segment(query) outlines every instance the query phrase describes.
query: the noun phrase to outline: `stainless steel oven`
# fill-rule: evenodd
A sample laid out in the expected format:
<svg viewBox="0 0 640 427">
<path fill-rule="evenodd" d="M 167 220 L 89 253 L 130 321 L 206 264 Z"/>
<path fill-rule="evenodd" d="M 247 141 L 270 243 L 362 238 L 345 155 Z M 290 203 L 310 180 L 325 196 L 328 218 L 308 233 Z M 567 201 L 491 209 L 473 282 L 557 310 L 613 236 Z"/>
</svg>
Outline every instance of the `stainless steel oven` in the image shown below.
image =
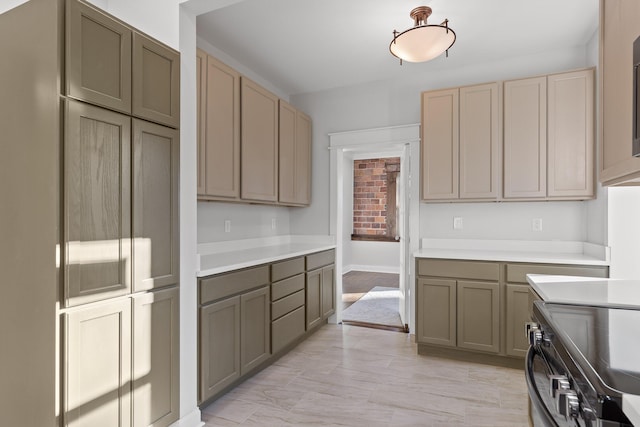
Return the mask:
<svg viewBox="0 0 640 427">
<path fill-rule="evenodd" d="M 533 322 L 527 325 L 527 333 L 531 345 L 526 358 L 526 376 L 531 404 L 531 415 L 535 427 L 606 427 L 633 426 L 622 410 L 622 393 L 640 394 L 640 359 L 636 351 L 640 348 L 640 337 L 634 329 L 640 322 L 640 310 L 547 303 L 537 301 L 533 309 Z"/>
</svg>

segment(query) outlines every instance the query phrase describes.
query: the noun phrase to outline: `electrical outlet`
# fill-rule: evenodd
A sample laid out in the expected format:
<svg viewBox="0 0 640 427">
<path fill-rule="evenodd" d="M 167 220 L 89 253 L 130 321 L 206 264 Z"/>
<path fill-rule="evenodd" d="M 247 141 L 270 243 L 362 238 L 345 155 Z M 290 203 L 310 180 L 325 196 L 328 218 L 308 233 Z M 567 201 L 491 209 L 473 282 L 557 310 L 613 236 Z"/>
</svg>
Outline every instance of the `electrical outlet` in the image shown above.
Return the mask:
<svg viewBox="0 0 640 427">
<path fill-rule="evenodd" d="M 277 218 L 272 218 L 271 221 L 271 229 L 274 230 L 276 229 L 276 224 L 277 226 L 276 219 Z"/>
<path fill-rule="evenodd" d="M 462 230 L 463 228 L 463 218 L 461 217 L 454 217 L 453 220 L 453 229 L 456 230 Z"/>
<path fill-rule="evenodd" d="M 231 220 L 225 220 L 224 223 L 224 227 L 225 233 L 229 233 L 231 230 Z"/>
<path fill-rule="evenodd" d="M 535 231 L 542 231 L 543 227 L 542 219 L 540 218 L 534 218 L 532 221 L 532 230 Z"/>
</svg>

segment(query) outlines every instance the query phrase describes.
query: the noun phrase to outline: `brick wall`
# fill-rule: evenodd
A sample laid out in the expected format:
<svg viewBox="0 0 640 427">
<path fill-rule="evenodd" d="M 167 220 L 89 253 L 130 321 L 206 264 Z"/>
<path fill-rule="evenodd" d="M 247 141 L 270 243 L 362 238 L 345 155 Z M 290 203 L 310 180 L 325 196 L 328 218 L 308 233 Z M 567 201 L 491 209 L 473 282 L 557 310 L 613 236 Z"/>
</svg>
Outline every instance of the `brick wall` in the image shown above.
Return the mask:
<svg viewBox="0 0 640 427">
<path fill-rule="evenodd" d="M 400 172 L 400 158 L 388 158 L 384 159 L 354 160 L 354 188 L 353 235 L 376 236 L 387 236 L 389 232 L 387 226 L 388 172 Z"/>
</svg>

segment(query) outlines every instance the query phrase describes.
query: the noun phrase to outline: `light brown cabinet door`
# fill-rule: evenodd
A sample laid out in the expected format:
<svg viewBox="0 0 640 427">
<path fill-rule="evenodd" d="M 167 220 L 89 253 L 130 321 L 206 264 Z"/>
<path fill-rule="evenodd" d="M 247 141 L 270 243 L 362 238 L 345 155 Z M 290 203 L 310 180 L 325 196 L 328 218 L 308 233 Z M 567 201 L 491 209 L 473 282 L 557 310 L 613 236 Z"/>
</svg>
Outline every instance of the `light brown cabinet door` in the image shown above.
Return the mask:
<svg viewBox="0 0 640 427">
<path fill-rule="evenodd" d="M 500 195 L 500 178 L 501 172 L 499 104 L 498 83 L 490 83 L 482 85 L 463 87 L 459 90 L 460 103 L 459 122 L 459 198 L 464 199 L 497 199 Z"/>
<path fill-rule="evenodd" d="M 127 294 L 131 288 L 131 260 L 130 151 L 131 120 L 127 116 L 83 103 L 69 100 L 66 104 L 64 159 L 64 268 L 64 289 L 65 305 L 71 306 Z"/>
<path fill-rule="evenodd" d="M 279 100 L 279 186 L 278 199 L 281 204 L 297 206 L 302 205 L 308 205 L 310 201 L 311 165 L 311 119 L 306 115 L 282 100 Z"/>
<path fill-rule="evenodd" d="M 306 329 L 309 330 L 318 325 L 322 320 L 322 269 L 319 269 L 307 272 L 306 277 Z"/>
<path fill-rule="evenodd" d="M 179 419 L 179 289 L 175 287 L 169 289 L 135 295 L 133 299 L 133 394 L 133 427 L 164 427 Z"/>
<path fill-rule="evenodd" d="M 133 225 L 134 291 L 147 290 L 177 284 L 179 280 L 179 229 L 178 212 L 179 198 L 178 191 L 179 163 L 179 131 L 145 121 L 133 119 L 133 195 Z"/>
<path fill-rule="evenodd" d="M 270 357 L 271 352 L 270 348 L 271 344 L 270 332 L 271 326 L 269 285 L 262 288 L 246 293 L 240 296 L 241 310 L 240 308 L 241 317 L 240 321 L 241 329 L 240 369 L 241 375 L 245 375 Z"/>
<path fill-rule="evenodd" d="M 594 78 L 594 70 L 590 69 L 568 73 L 557 74 L 548 76 L 547 80 L 548 88 L 547 108 L 548 120 L 547 124 L 548 150 L 548 189 L 547 193 L 549 197 L 594 197 L 594 191 Z"/>
<path fill-rule="evenodd" d="M 179 108 L 180 104 L 180 60 L 179 53 L 141 34 L 133 32 L 132 85 L 132 114 L 138 117 L 175 128 L 179 128 L 180 118 Z"/>
<path fill-rule="evenodd" d="M 336 300 L 335 295 L 335 265 L 331 265 L 322 268 L 322 318 L 326 319 L 330 316 L 335 313 L 335 305 Z"/>
<path fill-rule="evenodd" d="M 241 83 L 241 199 L 268 202 L 276 202 L 278 197 L 278 97 L 243 76 Z"/>
<path fill-rule="evenodd" d="M 131 113 L 131 72 L 132 32 L 130 28 L 88 5 L 76 0 L 71 0 L 67 2 L 66 23 L 66 93 L 71 97 L 126 113 Z"/>
<path fill-rule="evenodd" d="M 422 181 L 422 200 L 445 199 L 454 199 L 458 198 L 459 163 L 458 159 L 459 141 L 459 97 L 458 88 L 422 93 L 421 159 Z"/>
<path fill-rule="evenodd" d="M 197 195 L 205 194 L 206 190 L 206 137 L 206 96 L 207 86 L 206 82 L 207 72 L 207 53 L 199 49 L 196 49 L 196 63 L 197 103 L 197 155 L 198 163 L 197 186 Z"/>
<path fill-rule="evenodd" d="M 506 352 L 508 355 L 525 357 L 529 344 L 525 336 L 524 329 L 525 323 L 531 320 L 529 315 L 530 293 L 530 286 L 524 285 L 506 284 Z"/>
<path fill-rule="evenodd" d="M 490 282 L 457 281 L 457 347 L 488 352 L 498 353 L 500 349 L 500 311 L 499 284 Z"/>
<path fill-rule="evenodd" d="M 504 83 L 504 198 L 546 198 L 547 154 L 547 117 L 546 76 L 526 79 L 509 81 Z"/>
<path fill-rule="evenodd" d="M 201 95 L 204 100 L 201 104 L 201 130 L 204 139 L 203 146 L 199 151 L 199 174 L 204 181 L 198 193 L 204 199 L 208 197 L 234 200 L 240 197 L 240 74 L 229 66 L 202 52 L 206 58 L 204 65 L 205 69 L 205 74 L 202 79 Z"/>
<path fill-rule="evenodd" d="M 279 186 L 278 199 L 280 203 L 296 203 L 296 109 L 289 104 L 282 100 L 279 100 L 279 181 L 278 179 Z"/>
<path fill-rule="evenodd" d="M 240 297 L 237 296 L 208 305 L 200 309 L 200 341 L 199 345 L 200 361 L 200 402 L 205 401 L 232 383 L 240 377 Z"/>
<path fill-rule="evenodd" d="M 417 343 L 424 343 L 455 347 L 456 345 L 456 311 L 457 289 L 455 280 L 418 278 L 417 283 L 416 308 L 417 314 L 416 337 Z"/>
<path fill-rule="evenodd" d="M 73 309 L 64 315 L 64 346 L 65 350 L 63 376 L 64 374 L 64 427 L 127 427 L 131 425 L 131 299 L 125 298 L 114 301 L 103 303 L 87 308 Z"/>
<path fill-rule="evenodd" d="M 640 19 L 640 3 L 635 1 L 621 0 L 600 0 L 600 22 L 601 52 L 599 73 L 601 77 L 600 84 L 600 102 L 601 138 L 600 181 L 607 185 L 633 178 L 640 176 L 640 159 L 632 156 L 632 143 L 633 67 L 632 49 L 633 43 L 638 36 L 638 23 Z"/>
</svg>

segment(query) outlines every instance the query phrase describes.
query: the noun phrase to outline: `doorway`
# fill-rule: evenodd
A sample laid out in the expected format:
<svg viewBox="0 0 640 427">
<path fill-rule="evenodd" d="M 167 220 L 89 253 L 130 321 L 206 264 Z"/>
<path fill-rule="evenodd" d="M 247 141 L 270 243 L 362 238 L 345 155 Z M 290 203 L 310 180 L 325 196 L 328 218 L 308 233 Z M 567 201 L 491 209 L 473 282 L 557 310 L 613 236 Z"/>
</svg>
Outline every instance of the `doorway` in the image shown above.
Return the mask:
<svg viewBox="0 0 640 427">
<path fill-rule="evenodd" d="M 351 204 L 353 199 L 350 195 L 353 188 L 352 170 L 354 157 L 389 157 L 398 156 L 401 160 L 399 181 L 400 185 L 397 222 L 399 242 L 393 243 L 398 249 L 398 261 L 395 271 L 377 271 L 377 273 L 398 273 L 398 287 L 397 310 L 404 328 L 413 331 L 413 305 L 412 297 L 415 286 L 412 278 L 416 276 L 411 254 L 419 247 L 419 219 L 418 188 L 410 182 L 419 183 L 418 177 L 412 177 L 411 171 L 419 171 L 419 125 L 412 125 L 371 129 L 330 134 L 330 224 L 331 233 L 336 239 L 336 282 L 337 300 L 341 301 L 343 293 L 343 275 L 349 269 L 357 270 L 352 262 L 349 251 L 353 221 Z M 336 315 L 330 320 L 338 323 L 342 322 L 343 306 L 338 304 Z M 376 266 L 376 260 L 372 259 L 367 264 Z"/>
</svg>

